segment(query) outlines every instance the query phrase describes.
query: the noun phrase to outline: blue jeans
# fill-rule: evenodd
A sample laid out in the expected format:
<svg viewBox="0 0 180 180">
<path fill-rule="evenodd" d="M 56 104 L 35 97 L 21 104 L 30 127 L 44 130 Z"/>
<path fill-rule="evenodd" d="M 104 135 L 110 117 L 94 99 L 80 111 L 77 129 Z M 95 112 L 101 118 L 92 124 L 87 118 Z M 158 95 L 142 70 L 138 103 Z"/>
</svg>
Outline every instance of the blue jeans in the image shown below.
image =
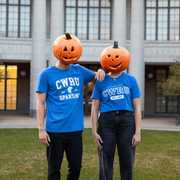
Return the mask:
<svg viewBox="0 0 180 180">
<path fill-rule="evenodd" d="M 132 180 L 133 176 L 133 165 L 135 154 L 135 147 L 132 146 L 132 139 L 135 132 L 135 123 L 134 116 L 133 112 L 126 111 L 122 110 L 118 111 L 113 111 L 105 113 L 101 113 L 99 118 L 98 121 L 98 132 L 100 135 L 103 141 L 102 147 L 103 149 L 103 160 L 104 164 L 100 163 L 100 167 L 99 178 L 101 180 L 112 180 L 113 178 L 113 164 L 116 146 L 117 146 L 118 154 L 119 158 L 120 170 L 121 180 Z M 106 178 L 103 177 L 103 174 L 102 169 L 104 169 Z"/>
</svg>

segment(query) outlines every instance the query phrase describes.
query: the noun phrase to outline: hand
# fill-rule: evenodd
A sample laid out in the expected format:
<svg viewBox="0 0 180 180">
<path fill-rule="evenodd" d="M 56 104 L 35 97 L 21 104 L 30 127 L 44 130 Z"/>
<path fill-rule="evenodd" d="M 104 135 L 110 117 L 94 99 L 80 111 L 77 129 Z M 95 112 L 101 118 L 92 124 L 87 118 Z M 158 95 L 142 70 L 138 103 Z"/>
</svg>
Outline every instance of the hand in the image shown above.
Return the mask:
<svg viewBox="0 0 180 180">
<path fill-rule="evenodd" d="M 48 145 L 49 147 L 50 139 L 50 138 L 48 134 L 45 130 L 39 130 L 39 139 L 41 144 Z"/>
<path fill-rule="evenodd" d="M 96 143 L 98 146 L 99 147 L 101 147 L 103 142 L 100 136 L 97 132 L 94 132 L 93 135 L 95 139 Z"/>
<path fill-rule="evenodd" d="M 98 69 L 98 71 L 96 73 L 96 79 L 102 81 L 104 80 L 105 76 L 105 71 L 102 69 Z"/>
<path fill-rule="evenodd" d="M 141 133 L 136 133 L 133 135 L 132 142 L 132 146 L 135 146 L 141 142 Z"/>
</svg>

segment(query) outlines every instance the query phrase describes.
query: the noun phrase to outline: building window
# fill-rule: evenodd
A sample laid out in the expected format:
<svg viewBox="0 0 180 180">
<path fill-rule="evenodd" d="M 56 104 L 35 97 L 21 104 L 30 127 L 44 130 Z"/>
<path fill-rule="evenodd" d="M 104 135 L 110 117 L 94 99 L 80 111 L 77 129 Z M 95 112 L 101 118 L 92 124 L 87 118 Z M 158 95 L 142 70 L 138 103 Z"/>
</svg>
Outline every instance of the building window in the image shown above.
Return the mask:
<svg viewBox="0 0 180 180">
<path fill-rule="evenodd" d="M 31 37 L 31 0 L 0 0 L 0 37 L 20 37 L 27 38 Z"/>
<path fill-rule="evenodd" d="M 146 0 L 146 6 L 145 4 L 146 10 L 146 16 L 145 23 L 146 29 L 145 27 L 146 32 L 145 39 L 148 40 L 173 40 L 175 41 L 180 40 L 180 1 L 178 0 Z"/>
<path fill-rule="evenodd" d="M 17 100 L 17 66 L 15 65 L 0 65 L 0 110 L 16 110 Z"/>
<path fill-rule="evenodd" d="M 90 40 L 107 40 L 111 39 L 111 17 L 112 15 L 111 10 L 112 4 L 111 6 L 111 1 L 107 0 L 65 0 L 65 32 L 69 32 L 76 35 L 81 39 Z"/>
</svg>

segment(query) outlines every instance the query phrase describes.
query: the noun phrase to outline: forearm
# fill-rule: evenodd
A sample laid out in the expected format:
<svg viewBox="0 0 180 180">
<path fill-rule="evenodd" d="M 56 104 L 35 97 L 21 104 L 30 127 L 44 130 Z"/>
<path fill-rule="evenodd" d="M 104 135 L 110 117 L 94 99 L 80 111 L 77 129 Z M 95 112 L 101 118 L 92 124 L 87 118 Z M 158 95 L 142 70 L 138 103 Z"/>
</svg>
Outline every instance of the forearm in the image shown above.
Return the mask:
<svg viewBox="0 0 180 180">
<path fill-rule="evenodd" d="M 141 131 L 141 118 L 142 120 L 141 111 L 141 103 L 140 98 L 137 98 L 133 100 L 134 109 L 135 117 L 135 133 L 140 133 Z"/>
<path fill-rule="evenodd" d="M 97 112 L 94 110 L 92 110 L 91 115 L 92 127 L 92 131 L 94 134 L 97 130 Z"/>
<path fill-rule="evenodd" d="M 98 109 L 94 106 L 96 105 L 92 104 L 91 117 L 92 127 L 92 131 L 93 133 L 97 132 L 97 125 L 98 113 Z"/>
<path fill-rule="evenodd" d="M 37 105 L 37 117 L 38 129 L 44 129 L 44 123 L 45 111 L 45 107 L 44 103 L 42 103 L 38 102 Z"/>
<path fill-rule="evenodd" d="M 142 121 L 141 109 L 140 108 L 136 108 L 135 111 L 135 131 L 136 133 L 140 133 L 141 131 L 141 119 Z"/>
</svg>

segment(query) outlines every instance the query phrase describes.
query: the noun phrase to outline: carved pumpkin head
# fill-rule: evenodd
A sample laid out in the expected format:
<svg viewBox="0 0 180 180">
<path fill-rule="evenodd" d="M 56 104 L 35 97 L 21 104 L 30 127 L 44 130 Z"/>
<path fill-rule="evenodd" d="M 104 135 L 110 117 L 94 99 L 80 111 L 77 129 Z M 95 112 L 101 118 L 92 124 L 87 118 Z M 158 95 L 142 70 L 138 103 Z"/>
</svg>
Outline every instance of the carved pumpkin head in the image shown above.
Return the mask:
<svg viewBox="0 0 180 180">
<path fill-rule="evenodd" d="M 75 36 L 68 34 L 70 33 L 65 33 L 65 35 L 59 36 L 55 41 L 52 48 L 53 53 L 55 57 L 63 63 L 66 64 L 71 64 L 76 63 L 82 54 L 83 48 L 79 39 Z"/>
<path fill-rule="evenodd" d="M 118 43 L 116 40 L 113 47 L 108 47 L 103 50 L 100 56 L 100 63 L 102 67 L 105 71 L 115 73 L 119 73 L 128 68 L 130 60 L 130 54 L 127 49 L 126 49 L 122 47 L 118 47 Z"/>
</svg>

